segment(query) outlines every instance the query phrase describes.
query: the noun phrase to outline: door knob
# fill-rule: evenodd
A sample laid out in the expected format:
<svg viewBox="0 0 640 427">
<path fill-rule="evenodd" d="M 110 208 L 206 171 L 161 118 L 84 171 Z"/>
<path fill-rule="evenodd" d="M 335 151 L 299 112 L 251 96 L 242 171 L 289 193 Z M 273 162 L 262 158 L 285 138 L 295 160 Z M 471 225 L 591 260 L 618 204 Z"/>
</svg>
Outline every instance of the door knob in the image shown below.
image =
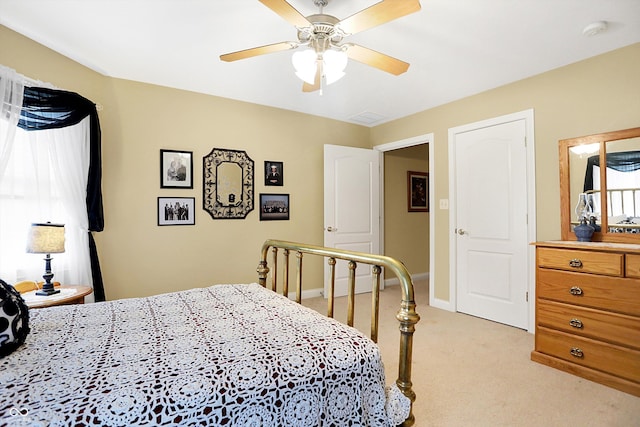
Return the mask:
<svg viewBox="0 0 640 427">
<path fill-rule="evenodd" d="M 467 233 L 466 232 L 464 229 L 458 229 L 457 232 L 459 235 L 463 235 Z"/>
<path fill-rule="evenodd" d="M 326 231 L 331 232 L 336 232 L 337 230 L 337 228 L 334 228 L 330 226 L 326 228 Z"/>
</svg>

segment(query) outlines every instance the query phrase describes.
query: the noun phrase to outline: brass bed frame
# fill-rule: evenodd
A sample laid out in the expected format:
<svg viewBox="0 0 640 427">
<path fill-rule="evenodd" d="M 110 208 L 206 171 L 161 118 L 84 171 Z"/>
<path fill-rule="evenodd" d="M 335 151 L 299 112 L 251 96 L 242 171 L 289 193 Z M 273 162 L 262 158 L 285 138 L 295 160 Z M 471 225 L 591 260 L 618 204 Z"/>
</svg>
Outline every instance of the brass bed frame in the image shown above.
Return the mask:
<svg viewBox="0 0 640 427">
<path fill-rule="evenodd" d="M 413 334 L 420 317 L 415 310 L 414 288 L 410 274 L 402 263 L 390 257 L 312 245 L 270 239 L 263 243 L 260 262 L 257 269 L 260 285 L 267 288 L 267 279 L 271 270 L 271 290 L 277 293 L 278 251 L 282 249 L 284 259 L 281 264 L 283 268 L 282 295 L 289 297 L 289 255 L 291 251 L 295 252 L 297 260 L 297 268 L 295 293 L 297 302 L 301 304 L 302 282 L 302 262 L 304 254 L 316 255 L 327 259 L 331 277 L 327 298 L 327 316 L 333 318 L 334 302 L 335 270 L 336 259 L 348 261 L 349 276 L 348 281 L 347 324 L 353 327 L 354 319 L 355 289 L 356 268 L 358 263 L 372 265 L 373 278 L 372 287 L 371 340 L 378 342 L 380 275 L 383 267 L 394 273 L 399 280 L 402 292 L 402 300 L 396 317 L 399 321 L 400 339 L 398 376 L 396 383 L 401 392 L 411 400 L 411 409 L 409 416 L 400 426 L 406 427 L 414 425 L 415 421 L 412 408 L 416 396 L 412 389 L 411 374 Z M 271 248 L 273 263 L 270 270 L 267 259 Z"/>
</svg>

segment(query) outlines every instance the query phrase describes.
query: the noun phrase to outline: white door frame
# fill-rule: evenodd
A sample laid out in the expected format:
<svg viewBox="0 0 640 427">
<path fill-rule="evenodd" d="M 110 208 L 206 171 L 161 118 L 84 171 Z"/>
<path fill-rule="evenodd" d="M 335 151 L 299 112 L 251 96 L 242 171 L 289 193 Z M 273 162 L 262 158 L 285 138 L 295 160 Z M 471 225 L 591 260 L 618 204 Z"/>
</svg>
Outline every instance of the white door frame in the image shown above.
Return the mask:
<svg viewBox="0 0 640 427">
<path fill-rule="evenodd" d="M 449 153 L 448 151 L 449 183 L 455 182 L 455 164 L 453 160 L 453 147 L 452 142 L 456 134 L 473 130 L 480 128 L 493 126 L 517 120 L 525 120 L 527 167 L 527 235 L 529 242 L 534 242 L 536 238 L 536 198 L 535 175 L 535 150 L 534 127 L 534 113 L 533 108 L 519 112 L 489 119 L 449 129 L 448 135 Z M 449 230 L 450 234 L 449 243 L 449 264 L 450 268 L 449 287 L 449 307 L 443 307 L 441 303 L 438 308 L 444 308 L 455 312 L 457 308 L 457 296 L 456 292 L 457 274 L 456 250 L 457 241 L 455 230 L 457 214 L 455 202 L 455 186 L 449 186 Z M 535 324 L 535 248 L 529 244 L 528 251 L 528 282 L 527 287 L 529 312 L 528 331 L 533 333 Z"/>
<path fill-rule="evenodd" d="M 433 133 L 429 133 L 389 143 L 374 146 L 373 149 L 379 151 L 380 159 L 380 205 L 381 209 L 380 214 L 380 252 L 384 254 L 384 208 L 385 204 L 384 197 L 384 152 L 424 144 L 428 144 L 429 178 L 429 204 L 431 212 L 429 216 L 430 238 L 429 246 L 430 250 L 429 265 L 429 293 L 430 305 L 432 304 L 435 273 L 435 260 L 434 262 L 435 252 L 434 234 L 435 226 L 435 215 L 433 211 L 435 208 L 434 197 L 435 179 L 434 138 Z"/>
</svg>

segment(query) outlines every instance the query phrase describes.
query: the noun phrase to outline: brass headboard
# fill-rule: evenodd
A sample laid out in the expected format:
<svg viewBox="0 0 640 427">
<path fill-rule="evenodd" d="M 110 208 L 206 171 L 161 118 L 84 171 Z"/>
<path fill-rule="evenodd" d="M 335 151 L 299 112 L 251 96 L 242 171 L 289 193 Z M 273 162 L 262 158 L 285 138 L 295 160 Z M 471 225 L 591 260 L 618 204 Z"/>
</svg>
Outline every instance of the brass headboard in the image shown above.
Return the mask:
<svg viewBox="0 0 640 427">
<path fill-rule="evenodd" d="M 335 265 L 337 259 L 349 261 L 348 296 L 348 304 L 347 324 L 353 327 L 355 296 L 355 271 L 358 263 L 372 265 L 373 278 L 372 291 L 371 339 L 376 342 L 378 333 L 380 274 L 383 267 L 394 273 L 399 280 L 402 292 L 402 299 L 399 310 L 396 316 L 400 325 L 399 370 L 396 384 L 403 394 L 411 400 L 412 406 L 416 396 L 412 389 L 411 374 L 413 334 L 415 330 L 415 324 L 421 319 L 415 310 L 414 288 L 410 275 L 405 266 L 400 262 L 390 257 L 385 256 L 318 246 L 270 239 L 263 244 L 260 263 L 257 269 L 260 285 L 267 288 L 267 276 L 271 273 L 271 290 L 277 291 L 277 283 L 278 253 L 281 248 L 284 254 L 282 293 L 287 297 L 289 292 L 289 251 L 295 252 L 297 259 L 296 292 L 296 302 L 301 303 L 302 283 L 302 260 L 304 254 L 316 255 L 326 258 L 330 269 L 330 281 L 328 295 L 328 317 L 333 317 L 335 275 Z M 413 426 L 415 421 L 412 409 L 409 416 L 401 426 Z M 273 255 L 273 265 L 271 271 L 267 261 L 270 248 Z"/>
</svg>

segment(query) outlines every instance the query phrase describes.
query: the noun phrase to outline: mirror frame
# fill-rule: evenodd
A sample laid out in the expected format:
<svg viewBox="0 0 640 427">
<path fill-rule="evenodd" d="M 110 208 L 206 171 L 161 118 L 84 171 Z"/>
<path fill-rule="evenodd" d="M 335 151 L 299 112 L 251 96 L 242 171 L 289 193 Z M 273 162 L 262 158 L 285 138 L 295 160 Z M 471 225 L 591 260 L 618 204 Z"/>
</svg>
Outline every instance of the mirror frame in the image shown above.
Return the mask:
<svg viewBox="0 0 640 427">
<path fill-rule="evenodd" d="M 245 151 L 225 149 L 213 148 L 211 152 L 203 158 L 203 209 L 209 213 L 213 219 L 244 219 L 254 208 L 254 162 Z M 235 204 L 224 204 L 220 202 L 217 192 L 218 184 L 218 166 L 224 163 L 234 163 L 238 165 L 242 171 L 241 183 L 242 187 L 240 198 Z"/>
<path fill-rule="evenodd" d="M 574 202 L 571 198 L 570 187 L 570 178 L 569 149 L 574 146 L 599 143 L 600 164 L 605 166 L 600 168 L 600 180 L 601 192 L 606 194 L 606 146 L 607 142 L 640 137 L 640 127 L 561 140 L 559 142 L 560 184 L 561 214 L 561 240 L 577 240 L 571 228 L 571 214 Z M 628 233 L 608 233 L 607 212 L 607 206 L 605 202 L 600 208 L 601 214 L 601 231 L 594 233 L 592 241 L 620 243 L 640 243 L 640 234 Z"/>
</svg>

